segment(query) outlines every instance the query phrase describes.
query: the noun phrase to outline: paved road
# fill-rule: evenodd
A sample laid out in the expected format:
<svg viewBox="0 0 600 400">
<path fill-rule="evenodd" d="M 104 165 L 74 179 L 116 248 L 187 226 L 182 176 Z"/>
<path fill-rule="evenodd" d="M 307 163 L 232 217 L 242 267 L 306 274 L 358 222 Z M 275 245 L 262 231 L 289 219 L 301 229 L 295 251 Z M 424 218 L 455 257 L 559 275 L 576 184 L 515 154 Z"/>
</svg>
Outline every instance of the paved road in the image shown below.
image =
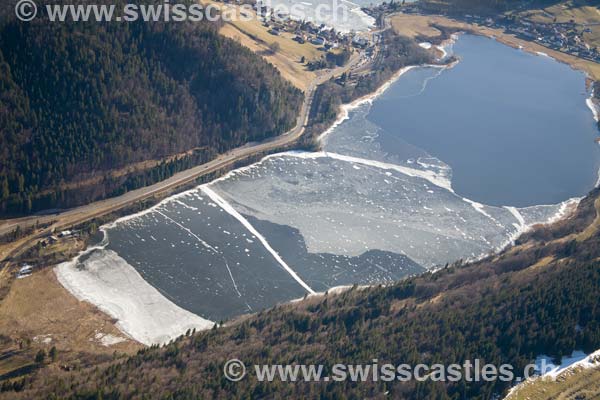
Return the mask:
<svg viewBox="0 0 600 400">
<path fill-rule="evenodd" d="M 24 229 L 38 223 L 41 225 L 51 223 L 53 224 L 31 239 L 36 239 L 48 235 L 54 230 L 60 230 L 112 212 L 136 202 L 187 184 L 204 175 L 220 170 L 248 157 L 272 150 L 292 143 L 299 139 L 304 132 L 308 120 L 314 94 L 317 86 L 334 77 L 338 76 L 351 69 L 358 64 L 362 57 L 361 55 L 354 55 L 347 65 L 323 73 L 312 82 L 307 90 L 295 127 L 284 134 L 259 143 L 246 145 L 232 150 L 209 162 L 178 173 L 167 179 L 153 185 L 134 190 L 120 196 L 92 203 L 78 207 L 56 214 L 29 217 L 0 221 L 0 235 L 11 232 L 19 225 Z M 32 243 L 27 243 L 13 250 L 9 256 L 13 256 Z"/>
</svg>

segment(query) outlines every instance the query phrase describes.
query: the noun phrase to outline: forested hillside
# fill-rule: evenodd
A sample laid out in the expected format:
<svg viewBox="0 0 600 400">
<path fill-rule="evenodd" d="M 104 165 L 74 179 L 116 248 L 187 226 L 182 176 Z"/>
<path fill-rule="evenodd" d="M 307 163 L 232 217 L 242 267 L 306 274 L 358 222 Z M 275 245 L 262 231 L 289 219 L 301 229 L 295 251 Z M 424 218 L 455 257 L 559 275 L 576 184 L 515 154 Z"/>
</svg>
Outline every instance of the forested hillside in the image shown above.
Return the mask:
<svg viewBox="0 0 600 400">
<path fill-rule="evenodd" d="M 0 200 L 0 213 L 28 212 L 43 209 L 70 206 L 113 194 L 125 183 L 133 184 L 126 177 L 116 180 L 103 176 L 108 171 L 146 160 L 157 160 L 195 148 L 193 162 L 205 161 L 226 150 L 246 143 L 282 133 L 293 126 L 301 103 L 302 94 L 281 78 L 278 72 L 261 58 L 235 42 L 218 35 L 216 23 L 207 22 L 131 23 L 51 23 L 40 18 L 30 23 L 23 23 L 10 18 L 0 26 Z M 181 159 L 178 165 L 163 165 L 149 177 L 135 182 L 150 183 L 183 167 Z M 65 189 L 65 184 L 102 176 L 92 187 Z"/>
<path fill-rule="evenodd" d="M 600 288 L 600 239 L 597 214 L 599 189 L 582 202 L 574 216 L 552 227 L 543 227 L 525 236 L 515 248 L 477 263 L 451 265 L 436 273 L 410 279 L 388 287 L 353 289 L 343 294 L 310 299 L 301 303 L 280 306 L 226 327 L 182 338 L 163 348 L 149 348 L 130 358 L 94 367 L 67 372 L 48 366 L 31 376 L 3 384 L 4 398 L 17 399 L 45 398 L 92 399 L 148 398 L 157 399 L 301 399 L 355 399 L 372 398 L 417 399 L 495 399 L 511 386 L 503 381 L 479 382 L 386 381 L 309 383 L 261 383 L 251 374 L 240 382 L 230 382 L 223 377 L 222 369 L 226 359 L 237 358 L 249 364 L 323 364 L 329 368 L 336 363 L 371 364 L 375 358 L 379 364 L 448 364 L 478 359 L 485 363 L 514 365 L 515 374 L 539 355 L 563 356 L 577 349 L 589 352 L 600 348 L 600 309 L 598 299 Z"/>
</svg>

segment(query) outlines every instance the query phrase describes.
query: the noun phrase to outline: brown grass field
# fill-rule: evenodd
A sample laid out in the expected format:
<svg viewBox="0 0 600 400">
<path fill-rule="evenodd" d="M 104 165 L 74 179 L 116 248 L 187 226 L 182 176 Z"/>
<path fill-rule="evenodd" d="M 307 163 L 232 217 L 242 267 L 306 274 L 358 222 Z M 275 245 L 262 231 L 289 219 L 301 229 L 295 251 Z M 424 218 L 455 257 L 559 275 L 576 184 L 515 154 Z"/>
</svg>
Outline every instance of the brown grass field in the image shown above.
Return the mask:
<svg viewBox="0 0 600 400">
<path fill-rule="evenodd" d="M 36 352 L 43 348 L 47 354 L 53 345 L 58 351 L 58 364 L 67 364 L 76 363 L 82 353 L 92 356 L 111 356 L 115 353 L 133 354 L 143 346 L 128 338 L 118 330 L 113 320 L 91 304 L 79 301 L 60 285 L 51 267 L 14 281 L 7 296 L 0 304 L 0 334 L 2 335 L 0 345 L 0 376 L 11 373 L 18 375 L 19 370 L 32 365 Z M 103 345 L 100 339 L 106 334 L 125 339 L 122 342 L 108 346 Z"/>
<path fill-rule="evenodd" d="M 260 22 L 253 12 L 251 21 L 246 21 L 238 19 L 225 23 L 219 32 L 224 36 L 237 41 L 263 57 L 280 71 L 283 77 L 300 89 L 305 91 L 318 73 L 307 70 L 306 65 L 300 62 L 303 56 L 306 62 L 320 59 L 325 53 L 308 42 L 301 44 L 293 40 L 294 35 L 284 31 L 278 36 L 268 33 L 269 29 Z M 203 0 L 202 4 L 206 5 L 211 4 L 217 7 L 223 12 L 235 12 L 236 6 L 207 0 Z M 272 51 L 270 47 L 275 42 L 278 46 L 277 51 Z"/>
</svg>

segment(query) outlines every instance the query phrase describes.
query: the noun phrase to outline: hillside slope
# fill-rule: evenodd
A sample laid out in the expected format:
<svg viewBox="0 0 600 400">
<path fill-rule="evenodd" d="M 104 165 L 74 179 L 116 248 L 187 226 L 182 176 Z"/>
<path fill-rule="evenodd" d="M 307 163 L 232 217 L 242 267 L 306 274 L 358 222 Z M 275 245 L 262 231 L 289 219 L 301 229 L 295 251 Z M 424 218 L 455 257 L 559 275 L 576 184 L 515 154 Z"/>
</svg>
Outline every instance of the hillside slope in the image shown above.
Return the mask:
<svg viewBox="0 0 600 400">
<path fill-rule="evenodd" d="M 438 12 L 446 12 L 452 14 L 458 14 L 463 13 L 472 14 L 476 13 L 485 14 L 492 14 L 517 9 L 524 9 L 534 7 L 544 7 L 555 4 L 562 0 L 529 0 L 525 1 L 519 0 L 424 0 L 422 5 L 428 10 Z"/>
<path fill-rule="evenodd" d="M 223 363 L 230 358 L 238 358 L 248 364 L 371 364 L 375 358 L 380 364 L 455 363 L 478 359 L 495 365 L 512 364 L 516 375 L 538 355 L 545 354 L 559 357 L 577 350 L 589 352 L 600 348 L 600 308 L 597 294 L 600 289 L 600 243 L 598 210 L 600 190 L 596 190 L 582 202 L 574 216 L 551 227 L 542 227 L 523 237 L 515 248 L 473 264 L 449 266 L 439 272 L 410 279 L 389 287 L 350 290 L 342 294 L 311 298 L 303 302 L 281 306 L 212 331 L 185 337 L 164 348 L 150 348 L 129 359 L 71 372 L 45 367 L 30 377 L 4 385 L 4 398 L 19 399 L 44 398 L 103 399 L 134 398 L 187 399 L 310 398 L 333 399 L 383 398 L 416 399 L 487 399 L 504 392 L 512 385 L 507 382 L 400 382 L 370 381 L 361 383 L 343 382 L 313 383 L 259 383 L 253 375 L 239 382 L 228 382 L 222 375 Z"/>
<path fill-rule="evenodd" d="M 241 145 L 283 133 L 294 125 L 302 99 L 302 93 L 282 79 L 275 68 L 239 44 L 218 34 L 219 24 L 209 22 L 51 23 L 41 17 L 30 23 L 22 23 L 13 19 L 0 25 L 0 196 L 0 213 L 26 213 L 42 209 L 68 207 L 111 195 L 165 178 L 175 171 L 213 158 L 216 154 Z M 155 168 L 135 176 L 109 176 L 108 171 L 151 160 Z M 159 163 L 170 156 L 193 150 L 192 154 L 168 163 Z"/>
</svg>

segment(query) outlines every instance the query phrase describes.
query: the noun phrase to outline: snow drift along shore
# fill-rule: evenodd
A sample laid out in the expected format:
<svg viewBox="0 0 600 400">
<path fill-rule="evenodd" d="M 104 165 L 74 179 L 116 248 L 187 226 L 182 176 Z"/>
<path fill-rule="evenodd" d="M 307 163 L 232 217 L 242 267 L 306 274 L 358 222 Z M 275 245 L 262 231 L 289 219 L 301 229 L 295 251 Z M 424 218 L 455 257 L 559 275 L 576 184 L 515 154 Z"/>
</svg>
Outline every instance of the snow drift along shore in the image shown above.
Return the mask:
<svg viewBox="0 0 600 400">
<path fill-rule="evenodd" d="M 146 345 L 163 344 L 183 334 L 189 329 L 203 330 L 211 328 L 214 323 L 181 308 L 170 301 L 142 278 L 138 272 L 114 251 L 96 248 L 92 248 L 74 259 L 56 266 L 55 272 L 61 284 L 81 301 L 87 301 L 117 320 L 117 327 L 132 338 Z"/>
</svg>

